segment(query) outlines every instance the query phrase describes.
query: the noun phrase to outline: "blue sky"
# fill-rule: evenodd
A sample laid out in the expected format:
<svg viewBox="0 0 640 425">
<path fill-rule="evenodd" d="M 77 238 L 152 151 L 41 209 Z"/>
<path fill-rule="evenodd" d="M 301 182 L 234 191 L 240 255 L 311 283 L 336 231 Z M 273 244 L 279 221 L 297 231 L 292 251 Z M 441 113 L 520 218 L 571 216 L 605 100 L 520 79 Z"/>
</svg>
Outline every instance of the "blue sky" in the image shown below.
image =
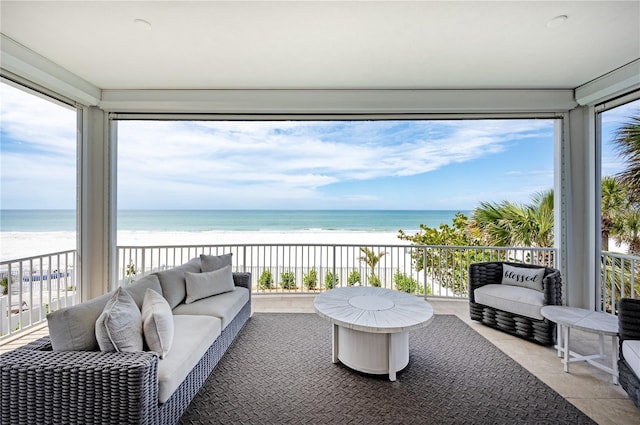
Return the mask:
<svg viewBox="0 0 640 425">
<path fill-rule="evenodd" d="M 120 121 L 118 131 L 118 208 L 123 209 L 437 209 L 471 210 L 481 201 L 501 201 L 528 202 L 534 193 L 553 187 L 553 120 L 463 120 L 459 121 L 207 122 Z M 75 111 L 26 94 L 5 84 L 0 84 L 2 208 L 29 209 L 54 208 L 75 209 L 76 155 Z M 605 116 L 605 126 L 616 126 L 630 111 L 617 111 Z M 615 170 L 619 163 L 609 152 L 605 152 L 602 169 Z"/>
<path fill-rule="evenodd" d="M 341 209 L 470 209 L 483 200 L 528 200 L 532 193 L 553 187 L 553 122 L 544 120 L 479 121 L 395 121 L 281 122 L 172 122 L 135 121 L 120 122 L 118 130 L 119 144 L 119 205 L 124 208 L 161 208 L 187 205 L 191 208 Z"/>
<path fill-rule="evenodd" d="M 601 171 L 603 176 L 612 176 L 621 171 L 624 167 L 623 161 L 613 147 L 612 141 L 615 137 L 615 131 L 627 122 L 630 116 L 640 116 L 640 100 L 635 101 L 607 111 L 602 114 L 602 146 Z"/>
</svg>

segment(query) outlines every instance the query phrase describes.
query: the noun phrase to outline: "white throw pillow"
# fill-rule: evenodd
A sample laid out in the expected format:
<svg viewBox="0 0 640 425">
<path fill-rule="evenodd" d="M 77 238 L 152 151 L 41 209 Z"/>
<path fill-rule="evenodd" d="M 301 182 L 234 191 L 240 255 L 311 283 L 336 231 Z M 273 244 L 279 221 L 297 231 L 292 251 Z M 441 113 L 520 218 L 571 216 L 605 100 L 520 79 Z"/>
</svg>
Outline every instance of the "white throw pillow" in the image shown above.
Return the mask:
<svg viewBox="0 0 640 425">
<path fill-rule="evenodd" d="M 544 268 L 533 268 L 515 267 L 504 264 L 503 267 L 503 271 L 502 284 L 523 287 L 540 291 L 543 291 L 543 281 L 545 270 Z"/>
<path fill-rule="evenodd" d="M 185 304 L 191 303 L 200 299 L 226 292 L 233 291 L 234 287 L 231 265 L 228 265 L 220 269 L 211 272 L 195 273 L 185 272 L 186 286 L 186 297 Z"/>
<path fill-rule="evenodd" d="M 96 322 L 95 332 L 99 347 L 101 351 L 135 352 L 143 350 L 143 344 L 142 321 L 141 313 L 131 295 L 120 286 L 108 301 Z"/>
<path fill-rule="evenodd" d="M 147 289 L 144 296 L 142 308 L 142 317 L 144 338 L 150 350 L 158 353 L 160 358 L 164 358 L 170 350 L 174 336 L 174 325 L 172 311 L 169 304 L 165 298 L 157 292 L 151 289 Z"/>
</svg>

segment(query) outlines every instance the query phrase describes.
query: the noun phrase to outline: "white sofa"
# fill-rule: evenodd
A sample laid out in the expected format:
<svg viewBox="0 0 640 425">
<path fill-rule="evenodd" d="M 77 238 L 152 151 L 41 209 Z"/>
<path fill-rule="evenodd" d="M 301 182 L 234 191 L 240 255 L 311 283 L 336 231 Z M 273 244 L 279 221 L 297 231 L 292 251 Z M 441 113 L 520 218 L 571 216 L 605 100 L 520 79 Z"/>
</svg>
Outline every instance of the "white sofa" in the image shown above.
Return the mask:
<svg viewBox="0 0 640 425">
<path fill-rule="evenodd" d="M 223 293 L 205 297 L 209 287 L 192 287 L 192 293 L 202 297 L 189 302 L 189 280 L 207 279 L 232 260 L 229 254 L 225 256 L 202 256 L 178 267 L 144 276 L 132 284 L 81 304 L 51 313 L 48 317 L 50 336 L 0 356 L 0 395 L 0 422 L 15 424 L 57 423 L 142 424 L 175 424 L 190 402 L 251 315 L 251 278 L 249 273 L 232 273 L 232 285 Z M 147 289 L 160 294 L 170 309 L 168 325 L 172 328 L 173 338 L 168 351 L 152 352 L 145 343 L 142 350 L 125 351 L 101 350 L 105 333 L 96 330 L 96 322 L 107 316 L 108 306 L 113 305 L 117 290 L 120 298 L 132 301 L 145 312 L 146 295 L 157 298 L 156 294 L 148 294 Z M 124 315 L 114 315 L 114 322 Z M 118 333 L 106 332 L 110 338 Z"/>
</svg>

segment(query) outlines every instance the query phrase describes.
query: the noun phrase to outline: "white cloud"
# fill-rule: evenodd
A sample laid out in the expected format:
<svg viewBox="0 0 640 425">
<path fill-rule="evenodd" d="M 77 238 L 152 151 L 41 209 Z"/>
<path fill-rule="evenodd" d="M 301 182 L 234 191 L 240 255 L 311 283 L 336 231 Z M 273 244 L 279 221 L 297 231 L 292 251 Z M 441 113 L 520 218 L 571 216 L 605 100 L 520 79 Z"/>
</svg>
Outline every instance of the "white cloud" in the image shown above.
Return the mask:
<svg viewBox="0 0 640 425">
<path fill-rule="evenodd" d="M 119 121 L 118 170 L 118 200 L 120 208 L 248 208 L 265 206 L 287 208 L 291 205 L 315 207 L 342 202 L 380 203 L 386 198 L 371 188 L 346 195 L 333 195 L 331 185 L 347 182 L 361 182 L 390 177 L 408 177 L 433 172 L 449 165 L 471 161 L 508 150 L 512 144 L 544 135 L 547 140 L 553 135 L 547 120 L 464 120 L 460 121 L 323 121 L 242 122 L 236 121 L 213 122 L 199 121 Z M 74 208 L 76 192 L 76 111 L 33 96 L 5 84 L 0 84 L 2 137 L 2 199 L 4 208 Z"/>
<path fill-rule="evenodd" d="M 43 99 L 3 83 L 0 86 L 0 95 L 2 99 L 0 111 L 0 120 L 2 128 L 3 139 L 12 139 L 23 145 L 23 149 L 39 150 L 65 157 L 70 155 L 75 156 L 75 150 L 77 141 L 76 134 L 76 111 L 69 107 Z"/>
<path fill-rule="evenodd" d="M 317 190 L 339 182 L 368 180 L 396 176 L 411 176 L 431 172 L 451 164 L 469 161 L 507 149 L 509 143 L 540 136 L 542 132 L 550 132 L 549 122 L 532 120 L 478 121 L 409 122 L 390 121 L 374 122 L 207 122 L 159 122 L 124 121 L 119 123 L 119 183 L 139 187 L 145 180 L 148 193 L 186 193 L 228 197 L 237 192 L 249 194 L 255 203 L 259 198 L 288 200 L 317 199 L 322 195 Z M 124 204 L 133 203 L 126 188 L 122 188 L 120 199 Z"/>
<path fill-rule="evenodd" d="M 75 110 L 24 92 L 1 82 L 0 87 L 0 119 L 2 134 L 1 146 L 2 208 L 55 208 L 72 209 L 76 207 L 76 114 Z"/>
</svg>

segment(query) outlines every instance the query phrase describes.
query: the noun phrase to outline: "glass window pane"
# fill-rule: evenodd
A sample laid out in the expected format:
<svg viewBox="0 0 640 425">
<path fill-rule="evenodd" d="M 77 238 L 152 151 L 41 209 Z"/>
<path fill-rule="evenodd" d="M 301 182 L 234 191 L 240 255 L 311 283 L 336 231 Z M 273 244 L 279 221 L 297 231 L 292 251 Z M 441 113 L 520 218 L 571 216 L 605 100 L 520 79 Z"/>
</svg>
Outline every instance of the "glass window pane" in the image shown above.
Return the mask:
<svg viewBox="0 0 640 425">
<path fill-rule="evenodd" d="M 73 108 L 1 82 L 0 86 L 1 156 L 1 208 L 0 257 L 2 261 L 76 249 L 77 151 L 77 111 Z"/>
</svg>

